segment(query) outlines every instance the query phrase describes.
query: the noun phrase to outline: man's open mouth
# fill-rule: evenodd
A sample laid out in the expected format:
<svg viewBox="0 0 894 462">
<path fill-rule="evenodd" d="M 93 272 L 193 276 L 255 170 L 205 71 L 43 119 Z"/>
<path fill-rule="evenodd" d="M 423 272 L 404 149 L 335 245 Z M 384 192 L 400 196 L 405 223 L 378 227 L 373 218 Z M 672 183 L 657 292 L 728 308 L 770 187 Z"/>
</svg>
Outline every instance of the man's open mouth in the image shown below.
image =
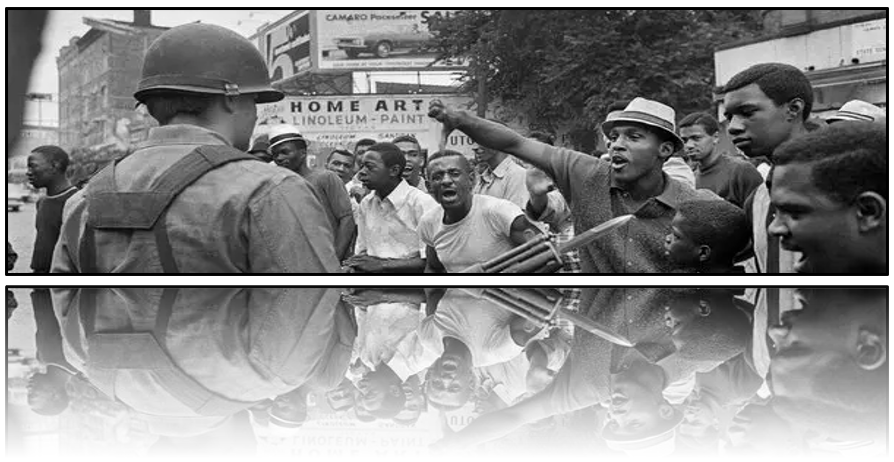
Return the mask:
<svg viewBox="0 0 894 462">
<path fill-rule="evenodd" d="M 612 156 L 610 160 L 611 161 L 611 165 L 614 170 L 619 170 L 624 168 L 629 162 L 626 158 L 619 156 Z"/>
<path fill-rule="evenodd" d="M 458 192 L 454 190 L 448 190 L 446 191 L 442 191 L 441 194 L 442 199 L 450 201 L 455 200 L 458 196 Z"/>
</svg>

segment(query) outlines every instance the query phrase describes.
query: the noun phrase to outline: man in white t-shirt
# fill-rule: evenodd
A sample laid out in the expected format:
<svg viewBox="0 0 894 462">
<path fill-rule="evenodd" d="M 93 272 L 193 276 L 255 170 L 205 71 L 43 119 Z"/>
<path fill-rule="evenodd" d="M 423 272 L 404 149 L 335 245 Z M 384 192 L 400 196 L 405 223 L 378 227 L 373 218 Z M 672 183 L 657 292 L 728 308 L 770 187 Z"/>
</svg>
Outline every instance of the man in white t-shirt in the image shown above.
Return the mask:
<svg viewBox="0 0 894 462">
<path fill-rule="evenodd" d="M 488 196 L 473 194 L 472 168 L 467 159 L 458 152 L 446 150 L 435 154 L 430 158 L 428 172 L 432 195 L 441 207 L 426 213 L 419 223 L 419 233 L 422 243 L 426 245 L 426 273 L 458 272 L 475 264 L 484 262 L 522 244 L 540 231 L 528 221 L 520 207 L 506 200 Z"/>
</svg>

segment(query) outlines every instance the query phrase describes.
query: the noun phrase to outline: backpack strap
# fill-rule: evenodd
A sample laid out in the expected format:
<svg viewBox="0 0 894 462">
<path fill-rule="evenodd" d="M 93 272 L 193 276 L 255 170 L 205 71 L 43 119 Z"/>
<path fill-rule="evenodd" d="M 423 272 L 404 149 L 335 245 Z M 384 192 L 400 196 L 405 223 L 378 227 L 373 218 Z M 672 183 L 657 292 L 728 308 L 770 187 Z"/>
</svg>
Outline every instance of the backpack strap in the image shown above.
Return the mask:
<svg viewBox="0 0 894 462">
<path fill-rule="evenodd" d="M 156 179 L 147 191 L 118 191 L 115 178 L 117 161 L 97 174 L 88 186 L 86 192 L 88 217 L 81 246 L 79 250 L 82 272 L 87 273 L 96 272 L 95 230 L 153 231 L 164 273 L 179 273 L 173 255 L 173 250 L 169 240 L 164 217 L 170 205 L 183 190 L 210 171 L 232 162 L 259 159 L 228 146 L 219 145 L 199 146 L 176 162 Z"/>
</svg>

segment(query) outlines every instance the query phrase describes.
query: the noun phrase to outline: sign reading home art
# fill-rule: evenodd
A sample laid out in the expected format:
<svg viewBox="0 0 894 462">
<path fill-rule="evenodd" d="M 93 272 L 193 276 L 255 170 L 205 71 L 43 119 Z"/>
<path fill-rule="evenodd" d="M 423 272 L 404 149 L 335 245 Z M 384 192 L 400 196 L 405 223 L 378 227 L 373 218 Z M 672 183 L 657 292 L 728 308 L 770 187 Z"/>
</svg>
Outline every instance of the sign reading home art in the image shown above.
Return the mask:
<svg viewBox="0 0 894 462">
<path fill-rule="evenodd" d="M 441 135 L 441 124 L 427 115 L 430 102 L 437 99 L 450 107 L 466 109 L 473 99 L 467 96 L 447 95 L 350 95 L 348 96 L 288 97 L 277 103 L 259 106 L 259 116 L 255 134 L 267 133 L 272 125 L 286 123 L 296 125 L 303 136 L 310 141 L 309 154 L 324 159 L 335 148 L 352 149 L 355 143 L 362 138 L 370 138 L 377 141 L 391 141 L 397 136 L 409 134 L 416 137 L 423 148 L 432 153 L 438 149 Z M 448 137 L 446 148 L 471 156 L 474 144 L 465 134 L 455 132 Z"/>
</svg>

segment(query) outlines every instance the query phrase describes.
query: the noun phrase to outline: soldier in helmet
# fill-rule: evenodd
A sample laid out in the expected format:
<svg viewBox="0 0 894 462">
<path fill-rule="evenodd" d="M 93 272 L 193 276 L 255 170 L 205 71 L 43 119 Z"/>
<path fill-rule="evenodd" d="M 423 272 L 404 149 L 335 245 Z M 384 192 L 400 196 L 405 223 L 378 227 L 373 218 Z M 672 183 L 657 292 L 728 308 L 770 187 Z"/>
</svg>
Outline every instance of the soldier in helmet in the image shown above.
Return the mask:
<svg viewBox="0 0 894 462">
<path fill-rule="evenodd" d="M 162 126 L 151 130 L 148 139 L 131 154 L 100 171 L 85 190 L 72 197 L 65 212 L 61 237 L 54 256 L 53 273 L 242 273 L 255 272 L 314 273 L 338 271 L 338 264 L 333 247 L 332 231 L 324 211 L 307 182 L 295 173 L 263 163 L 246 153 L 257 116 L 256 105 L 282 100 L 283 94 L 270 86 L 268 71 L 260 53 L 247 39 L 228 29 L 208 24 L 192 23 L 167 30 L 148 48 L 135 97 Z"/>
</svg>

